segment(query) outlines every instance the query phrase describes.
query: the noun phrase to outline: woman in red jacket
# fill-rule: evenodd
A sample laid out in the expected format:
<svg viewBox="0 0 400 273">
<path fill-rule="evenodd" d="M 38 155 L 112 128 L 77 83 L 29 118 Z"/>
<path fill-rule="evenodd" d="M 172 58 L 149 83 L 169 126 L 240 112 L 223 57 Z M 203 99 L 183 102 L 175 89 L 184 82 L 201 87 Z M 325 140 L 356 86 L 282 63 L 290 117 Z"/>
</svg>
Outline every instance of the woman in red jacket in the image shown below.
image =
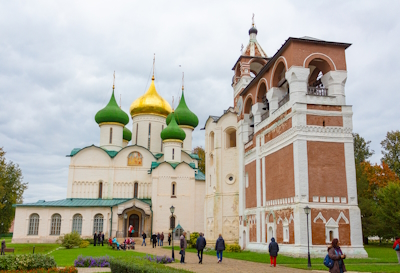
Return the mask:
<svg viewBox="0 0 400 273">
<path fill-rule="evenodd" d="M 396 236 L 395 241 L 393 245 L 393 249 L 396 250 L 397 255 L 399 264 L 400 264 L 400 239 L 398 236 L 397 238 Z"/>
</svg>

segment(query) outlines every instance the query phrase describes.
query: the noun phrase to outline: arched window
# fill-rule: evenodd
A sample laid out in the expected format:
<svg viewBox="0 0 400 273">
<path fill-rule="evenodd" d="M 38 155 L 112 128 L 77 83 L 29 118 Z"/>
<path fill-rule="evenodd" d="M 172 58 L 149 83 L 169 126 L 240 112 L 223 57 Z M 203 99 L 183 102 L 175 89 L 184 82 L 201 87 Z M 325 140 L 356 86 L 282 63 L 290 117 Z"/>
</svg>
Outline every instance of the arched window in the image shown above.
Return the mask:
<svg viewBox="0 0 400 273">
<path fill-rule="evenodd" d="M 103 184 L 101 181 L 99 184 L 98 194 L 98 198 L 102 198 Z"/>
<path fill-rule="evenodd" d="M 148 139 L 148 148 L 150 151 L 151 137 L 151 123 L 149 123 Z"/>
<path fill-rule="evenodd" d="M 93 231 L 93 235 L 95 232 L 100 233 L 98 232 L 103 232 L 103 221 L 104 219 L 102 214 L 96 214 L 94 218 Z"/>
<path fill-rule="evenodd" d="M 236 147 L 236 130 L 232 128 L 231 128 L 226 131 L 226 148 L 229 148 Z"/>
<path fill-rule="evenodd" d="M 172 149 L 172 160 L 174 160 L 174 149 Z"/>
<path fill-rule="evenodd" d="M 112 137 L 113 131 L 111 127 L 110 129 L 110 134 L 109 139 L 109 143 L 112 144 Z"/>
<path fill-rule="evenodd" d="M 172 231 L 175 227 L 175 216 L 171 216 L 170 219 L 170 229 L 172 229 Z"/>
<path fill-rule="evenodd" d="M 137 198 L 138 196 L 138 184 L 136 181 L 134 184 L 134 198 Z"/>
<path fill-rule="evenodd" d="M 171 197 L 176 197 L 176 184 L 174 181 L 171 186 Z"/>
<path fill-rule="evenodd" d="M 51 218 L 51 222 L 50 235 L 60 235 L 61 221 L 61 216 L 58 214 L 53 214 Z"/>
<path fill-rule="evenodd" d="M 209 143 L 210 151 L 213 151 L 214 149 L 214 132 L 211 132 L 209 138 Z"/>
<path fill-rule="evenodd" d="M 73 217 L 72 227 L 72 231 L 75 231 L 78 232 L 81 236 L 82 232 L 82 215 L 80 214 L 75 214 Z"/>
<path fill-rule="evenodd" d="M 28 235 L 38 235 L 39 221 L 39 215 L 37 214 L 32 214 L 30 217 L 29 222 L 29 226 Z"/>
</svg>

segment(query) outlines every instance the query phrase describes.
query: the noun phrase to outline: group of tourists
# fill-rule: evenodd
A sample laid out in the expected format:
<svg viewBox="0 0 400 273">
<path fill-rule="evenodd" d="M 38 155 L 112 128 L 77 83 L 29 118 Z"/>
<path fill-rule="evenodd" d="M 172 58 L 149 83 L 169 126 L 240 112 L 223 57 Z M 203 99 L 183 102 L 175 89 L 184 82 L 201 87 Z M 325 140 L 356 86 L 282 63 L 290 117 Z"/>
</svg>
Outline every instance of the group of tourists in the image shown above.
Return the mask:
<svg viewBox="0 0 400 273">
<path fill-rule="evenodd" d="M 153 233 L 151 237 L 152 246 L 154 249 L 157 245 L 159 246 L 163 246 L 163 244 L 165 237 L 163 232 L 160 233 L 162 234 L 158 233 Z M 143 240 L 142 245 L 146 246 L 146 242 L 145 241 L 147 237 L 145 233 L 143 232 L 141 236 L 142 236 Z M 168 235 L 168 242 L 170 246 L 172 238 L 171 233 L 168 234 Z"/>
<path fill-rule="evenodd" d="M 103 232 L 99 232 L 98 235 L 96 231 L 94 234 L 94 246 L 96 246 L 96 242 L 99 247 L 101 243 L 102 247 L 103 246 L 104 238 L 104 234 Z"/>
<path fill-rule="evenodd" d="M 197 238 L 195 247 L 197 250 L 197 255 L 199 260 L 199 264 L 202 264 L 203 258 L 203 252 L 205 248 L 207 243 L 203 233 L 199 233 L 199 237 Z M 218 261 L 216 262 L 220 263 L 222 262 L 223 252 L 224 251 L 226 246 L 221 234 L 219 234 L 219 236 L 215 244 L 215 250 L 217 253 L 217 257 Z M 184 233 L 180 236 L 180 247 L 181 249 L 179 253 L 180 253 L 181 257 L 180 263 L 185 263 L 185 257 L 187 245 L 186 236 L 186 232 L 182 232 Z"/>
</svg>

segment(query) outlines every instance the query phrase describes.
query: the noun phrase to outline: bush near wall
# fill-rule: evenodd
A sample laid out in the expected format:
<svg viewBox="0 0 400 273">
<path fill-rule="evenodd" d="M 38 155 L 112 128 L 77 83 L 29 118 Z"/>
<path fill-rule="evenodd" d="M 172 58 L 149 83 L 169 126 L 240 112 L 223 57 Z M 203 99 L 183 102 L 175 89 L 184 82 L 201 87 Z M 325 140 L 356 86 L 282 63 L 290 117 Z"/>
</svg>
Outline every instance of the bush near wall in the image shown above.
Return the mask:
<svg viewBox="0 0 400 273">
<path fill-rule="evenodd" d="M 64 236 L 60 236 L 58 240 L 57 241 L 61 243 L 61 245 L 68 249 L 80 246 L 82 240 L 79 233 L 77 231 L 73 231 L 73 232 L 65 234 Z"/>
<path fill-rule="evenodd" d="M 84 240 L 80 243 L 79 248 L 86 248 L 91 244 L 87 241 Z"/>
<path fill-rule="evenodd" d="M 235 243 L 236 244 L 232 244 L 226 245 L 226 252 L 241 252 L 241 248 L 239 244 Z"/>
<path fill-rule="evenodd" d="M 187 272 L 189 271 L 186 271 L 168 267 L 154 262 L 151 262 L 145 259 L 137 257 L 128 257 L 130 258 L 123 257 L 125 258 L 119 257 L 121 258 L 111 258 L 110 263 L 111 273 L 138 273 L 136 272 L 145 273 L 154 273 L 159 272 L 164 273 Z"/>
<path fill-rule="evenodd" d="M 74 267 L 67 267 L 63 268 L 57 268 L 43 269 L 43 268 L 28 270 L 1 270 L 0 273 L 78 273 L 78 270 Z"/>
<path fill-rule="evenodd" d="M 198 232 L 194 232 L 190 234 L 190 239 L 188 243 L 188 244 L 190 248 L 194 248 L 196 247 L 196 243 L 198 236 L 199 238 L 199 234 Z"/>
<path fill-rule="evenodd" d="M 53 257 L 40 254 L 25 254 L 23 255 L 4 255 L 0 256 L 0 270 L 30 270 L 39 268 L 44 269 L 56 268 L 57 265 Z"/>
<path fill-rule="evenodd" d="M 4 234 L 0 234 L 0 238 L 6 238 L 13 237 L 13 233 L 8 233 Z"/>
</svg>

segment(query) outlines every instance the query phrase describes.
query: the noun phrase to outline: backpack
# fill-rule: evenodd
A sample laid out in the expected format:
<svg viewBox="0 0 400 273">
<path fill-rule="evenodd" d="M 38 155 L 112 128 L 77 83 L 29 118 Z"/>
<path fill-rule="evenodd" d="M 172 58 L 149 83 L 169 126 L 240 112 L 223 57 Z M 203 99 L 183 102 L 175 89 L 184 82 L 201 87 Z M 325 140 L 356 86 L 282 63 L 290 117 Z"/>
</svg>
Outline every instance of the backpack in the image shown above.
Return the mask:
<svg viewBox="0 0 400 273">
<path fill-rule="evenodd" d="M 329 269 L 333 268 L 334 264 L 334 262 L 329 256 L 329 255 L 328 253 L 325 257 L 324 261 L 324 265 L 329 268 L 331 268 Z M 337 255 L 336 249 L 335 252 Z"/>
<path fill-rule="evenodd" d="M 397 244 L 395 248 L 394 249 L 395 251 L 399 251 L 400 249 L 400 244 Z"/>
</svg>

